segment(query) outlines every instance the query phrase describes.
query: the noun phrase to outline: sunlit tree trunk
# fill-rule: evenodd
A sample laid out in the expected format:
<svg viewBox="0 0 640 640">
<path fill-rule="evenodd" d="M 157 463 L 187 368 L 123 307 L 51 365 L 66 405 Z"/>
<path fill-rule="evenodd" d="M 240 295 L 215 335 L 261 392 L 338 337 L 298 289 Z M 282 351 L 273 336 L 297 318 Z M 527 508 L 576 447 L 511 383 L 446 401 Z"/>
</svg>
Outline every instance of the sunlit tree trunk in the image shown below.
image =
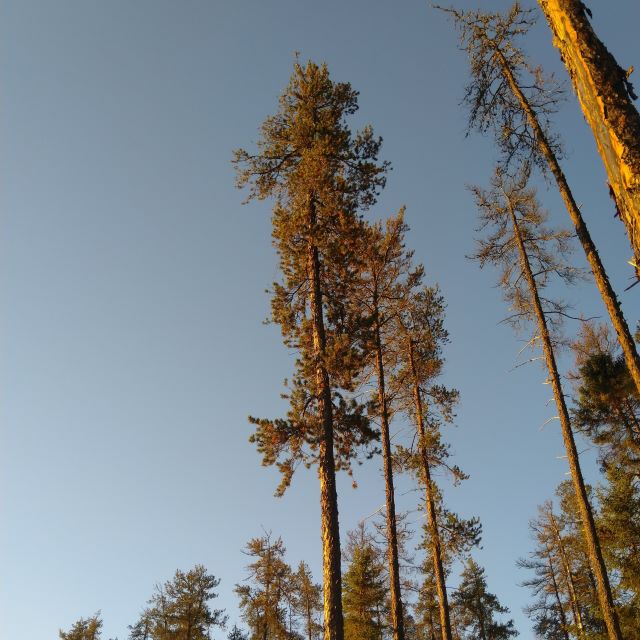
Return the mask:
<svg viewBox="0 0 640 640">
<path fill-rule="evenodd" d="M 357 94 L 348 83 L 332 83 L 327 67 L 310 62 L 303 66 L 296 60 L 290 82 L 281 95 L 277 113 L 263 121 L 257 154 L 237 148 L 233 161 L 237 171 L 236 186 L 249 188 L 249 200 L 273 199 L 272 233 L 283 281 L 274 283 L 270 316 L 281 327 L 284 344 L 298 352 L 286 419 L 248 418 L 256 428 L 251 437 L 262 457 L 263 465 L 278 467 L 282 478 L 275 495 L 284 495 L 299 464 L 318 464 L 322 531 L 325 640 L 344 640 L 341 592 L 341 564 L 335 467 L 349 471 L 359 449 L 373 442 L 377 435 L 364 415 L 364 406 L 353 397 L 342 403 L 339 424 L 333 403 L 335 391 L 350 394 L 361 370 L 361 327 L 346 303 L 355 276 L 353 253 L 345 249 L 357 237 L 361 212 L 373 205 L 386 180 L 387 163 L 377 161 L 382 139 L 374 137 L 371 126 L 352 136 L 345 119 L 357 110 Z"/>
<path fill-rule="evenodd" d="M 415 361 L 413 341 L 409 337 L 408 342 L 409 360 L 413 376 L 413 386 L 416 426 L 418 433 L 419 444 L 425 484 L 425 501 L 427 513 L 427 520 L 430 532 L 431 542 L 431 548 L 438 600 L 442 640 L 452 640 L 452 635 L 448 599 L 446 589 L 441 543 L 438 525 L 428 452 L 426 448 L 426 433 L 424 423 L 423 405 L 418 380 L 418 375 Z"/>
<path fill-rule="evenodd" d="M 378 302 L 374 294 L 375 322 L 375 338 L 376 362 L 378 385 L 378 396 L 380 411 L 381 437 L 382 444 L 385 487 L 387 551 L 390 583 L 390 599 L 391 619 L 394 640 L 404 640 L 403 608 L 401 597 L 399 567 L 399 559 L 393 474 L 389 427 L 389 414 L 385 384 L 385 378 L 380 323 L 378 311 Z"/>
<path fill-rule="evenodd" d="M 543 348 L 545 360 L 553 390 L 554 399 L 558 410 L 561 429 L 577 503 L 582 520 L 585 541 L 592 569 L 596 577 L 599 605 L 607 628 L 609 640 L 623 640 L 613 600 L 610 584 L 599 541 L 592 512 L 580 466 L 578 454 L 572 430 L 551 340 L 538 290 L 516 215 L 510 202 L 509 210 L 522 268 L 529 288 L 537 322 L 539 335 Z"/>
<path fill-rule="evenodd" d="M 321 532 L 323 551 L 324 617 L 324 640 L 343 640 L 344 633 L 343 626 L 341 579 L 341 562 L 338 507 L 335 471 L 333 425 L 333 410 L 329 376 L 324 363 L 326 344 L 320 275 L 320 262 L 317 247 L 310 241 L 308 247 L 308 273 L 311 286 L 310 301 L 313 331 L 313 345 L 316 364 L 316 385 L 321 407 L 322 422 L 318 472 L 320 482 Z M 315 202 L 310 194 L 308 205 L 308 222 L 310 230 L 316 225 Z"/>
<path fill-rule="evenodd" d="M 636 273 L 640 274 L 640 116 L 633 103 L 633 93 L 627 82 L 627 72 L 619 66 L 614 57 L 596 35 L 590 23 L 583 3 L 579 0 L 538 0 L 554 35 L 553 40 L 569 73 L 585 118 L 591 128 L 607 173 L 612 195 L 628 233 L 635 257 Z"/>
</svg>

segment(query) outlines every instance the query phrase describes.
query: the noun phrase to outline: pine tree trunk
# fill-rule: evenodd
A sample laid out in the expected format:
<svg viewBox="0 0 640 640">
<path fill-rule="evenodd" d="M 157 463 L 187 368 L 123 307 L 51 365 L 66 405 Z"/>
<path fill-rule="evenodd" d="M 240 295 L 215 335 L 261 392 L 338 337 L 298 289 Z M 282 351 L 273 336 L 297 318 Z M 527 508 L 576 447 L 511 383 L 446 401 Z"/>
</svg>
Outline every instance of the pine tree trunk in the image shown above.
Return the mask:
<svg viewBox="0 0 640 640">
<path fill-rule="evenodd" d="M 584 4 L 579 0 L 538 0 L 554 36 L 553 40 L 569 73 L 585 118 L 592 130 L 601 157 L 608 175 L 609 185 L 619 213 L 627 229 L 635 257 L 636 273 L 640 274 L 640 116 L 633 103 L 630 89 L 627 85 L 627 75 L 595 33 L 586 14 Z"/>
<path fill-rule="evenodd" d="M 562 198 L 574 225 L 578 238 L 582 245 L 594 276 L 595 281 L 608 312 L 620 343 L 628 369 L 640 393 L 640 359 L 633 338 L 623 314 L 617 297 L 612 288 L 594 243 L 556 157 L 534 112 L 518 84 L 507 61 L 500 50 L 496 50 L 506 80 L 525 112 L 550 169 L 555 179 Z"/>
<path fill-rule="evenodd" d="M 425 445 L 426 435 L 424 424 L 422 401 L 419 386 L 412 339 L 410 337 L 408 347 L 410 364 L 412 368 L 416 419 L 425 486 L 425 498 L 428 524 L 430 531 L 432 556 L 438 597 L 441 631 L 443 640 L 452 640 L 450 616 L 443 564 L 441 543 L 437 520 L 434 495 L 427 450 Z"/>
<path fill-rule="evenodd" d="M 536 316 L 540 338 L 542 342 L 546 364 L 552 385 L 555 402 L 558 410 L 563 438 L 579 511 L 582 519 L 585 540 L 591 566 L 596 576 L 598 598 L 600 607 L 610 640 L 623 640 L 607 573 L 593 516 L 580 466 L 578 454 L 563 393 L 552 344 L 541 301 L 514 209 L 509 205 L 510 213 L 523 271 L 530 290 Z"/>
<path fill-rule="evenodd" d="M 385 484 L 386 516 L 387 551 L 389 569 L 390 587 L 391 618 L 394 640 L 404 640 L 403 607 L 401 597 L 399 567 L 399 560 L 392 462 L 392 457 L 390 441 L 388 408 L 386 394 L 384 368 L 379 319 L 377 312 L 377 300 L 375 300 L 376 312 L 375 337 L 376 343 L 376 358 L 378 385 L 378 394 L 380 409 L 381 435 Z"/>
<path fill-rule="evenodd" d="M 312 318 L 314 355 L 316 362 L 316 389 L 321 409 L 322 422 L 319 449 L 318 471 L 320 483 L 321 529 L 323 552 L 324 636 L 325 640 L 343 640 L 344 633 L 343 624 L 341 580 L 341 557 L 334 452 L 333 416 L 332 397 L 329 377 L 324 361 L 326 346 L 320 277 L 320 261 L 317 247 L 309 240 L 308 253 L 308 267 L 310 287 L 310 305 Z M 309 227 L 312 231 L 316 223 L 315 204 L 311 195 L 309 201 Z"/>
<path fill-rule="evenodd" d="M 562 602 L 560 596 L 559 587 L 556 579 L 555 570 L 553 564 L 551 551 L 548 546 L 546 546 L 547 558 L 552 586 L 558 608 L 560 619 L 560 623 L 565 640 L 570 640 L 568 629 L 568 623 Z"/>
</svg>

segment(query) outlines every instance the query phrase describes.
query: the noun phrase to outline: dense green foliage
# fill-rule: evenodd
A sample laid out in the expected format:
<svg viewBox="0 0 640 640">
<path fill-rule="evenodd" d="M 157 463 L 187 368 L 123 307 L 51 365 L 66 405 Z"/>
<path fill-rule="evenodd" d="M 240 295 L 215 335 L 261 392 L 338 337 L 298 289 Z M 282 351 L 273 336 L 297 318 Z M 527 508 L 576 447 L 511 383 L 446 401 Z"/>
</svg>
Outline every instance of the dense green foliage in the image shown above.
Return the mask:
<svg viewBox="0 0 640 640">
<path fill-rule="evenodd" d="M 345 640 L 382 640 L 385 636 L 385 631 L 388 625 L 388 589 L 383 558 L 365 529 L 362 527 L 350 536 L 350 542 L 348 551 L 349 565 L 343 577 L 343 603 L 345 619 Z"/>
<path fill-rule="evenodd" d="M 506 640 L 517 635 L 512 620 L 502 622 L 497 616 L 509 613 L 508 609 L 500 605 L 498 598 L 488 591 L 484 569 L 470 558 L 462 572 L 460 584 L 453 598 L 453 603 L 456 613 L 457 636 L 462 640 Z"/>
</svg>

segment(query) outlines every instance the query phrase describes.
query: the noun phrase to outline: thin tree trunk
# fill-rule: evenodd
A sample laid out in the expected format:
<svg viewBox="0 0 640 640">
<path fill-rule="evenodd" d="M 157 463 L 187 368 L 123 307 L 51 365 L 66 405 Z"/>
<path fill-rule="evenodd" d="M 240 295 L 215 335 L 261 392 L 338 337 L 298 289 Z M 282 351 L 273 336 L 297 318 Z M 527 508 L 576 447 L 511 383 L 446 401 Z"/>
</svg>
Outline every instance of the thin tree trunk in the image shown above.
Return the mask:
<svg viewBox="0 0 640 640">
<path fill-rule="evenodd" d="M 326 346 L 320 277 L 320 261 L 317 247 L 309 241 L 308 252 L 308 269 L 310 285 L 310 303 L 312 319 L 314 354 L 316 362 L 316 384 L 322 418 L 322 427 L 319 449 L 318 471 L 320 483 L 321 529 L 323 552 L 324 640 L 343 640 L 344 633 L 343 622 L 341 582 L 341 560 L 337 496 L 335 470 L 332 397 L 329 377 L 324 361 Z M 311 231 L 316 223 L 315 204 L 311 195 L 309 201 L 309 226 Z"/>
<path fill-rule="evenodd" d="M 570 76 L 585 118 L 590 126 L 607 173 L 612 196 L 622 220 L 626 226 L 636 260 L 636 273 L 640 274 L 640 152 L 640 115 L 633 104 L 631 92 L 627 82 L 627 72 L 619 66 L 614 57 L 596 35 L 587 17 L 583 3 L 579 0 L 538 0 L 553 34 L 553 43 L 558 49 Z"/>
<path fill-rule="evenodd" d="M 509 209 L 524 274 L 529 287 L 536 315 L 539 332 L 543 347 L 546 364 L 552 385 L 555 402 L 558 410 L 562 434 L 579 510 L 582 520 L 585 540 L 592 569 L 596 576 L 599 605 L 605 622 L 610 640 L 623 640 L 611 591 L 609 580 L 600 545 L 580 466 L 578 454 L 563 393 L 552 344 L 540 298 L 515 212 L 509 202 Z"/>
<path fill-rule="evenodd" d="M 394 492 L 394 487 L 389 427 L 389 416 L 386 393 L 383 357 L 379 318 L 377 310 L 377 299 L 373 299 L 376 309 L 375 334 L 376 360 L 378 384 L 378 394 L 380 409 L 381 437 L 382 444 L 385 487 L 386 517 L 387 555 L 389 568 L 390 588 L 391 619 L 394 640 L 404 640 L 403 609 L 400 586 L 399 561 Z"/>
<path fill-rule="evenodd" d="M 557 546 L 566 583 L 570 598 L 571 606 L 578 637 L 581 640 L 585 637 L 584 628 L 580 606 L 576 592 L 574 578 L 561 534 L 556 520 L 552 511 L 550 509 L 549 514 L 549 518 Z"/>
<path fill-rule="evenodd" d="M 593 241 L 561 168 L 534 111 L 519 86 L 507 61 L 501 51 L 497 48 L 496 53 L 501 64 L 504 76 L 517 99 L 525 112 L 550 169 L 554 176 L 561 196 L 574 225 L 578 238 L 582 245 L 594 276 L 595 281 L 608 312 L 620 343 L 628 369 L 637 388 L 640 393 L 640 359 L 633 338 L 623 314 L 617 297 L 612 287 Z"/>
<path fill-rule="evenodd" d="M 262 640 L 268 640 L 269 630 L 269 621 L 271 617 L 271 613 L 268 611 L 271 609 L 270 586 L 271 586 L 270 571 L 266 572 L 265 593 L 265 603 L 263 609 L 263 615 L 264 619 L 263 628 L 263 636 Z M 267 546 L 267 567 L 271 566 L 271 549 L 270 538 L 267 538 L 268 541 Z"/>
<path fill-rule="evenodd" d="M 553 563 L 551 551 L 546 544 L 547 558 L 552 586 L 558 608 L 562 630 L 565 640 L 570 640 L 568 629 L 568 623 L 562 602 L 560 596 L 559 589 L 555 574 L 555 570 Z"/>
<path fill-rule="evenodd" d="M 430 640 L 436 640 L 435 627 L 435 622 L 433 618 L 433 615 L 431 610 L 429 610 L 429 614 L 430 636 Z"/>
<path fill-rule="evenodd" d="M 424 424 L 422 401 L 418 382 L 418 378 L 414 355 L 413 341 L 409 338 L 408 342 L 409 358 L 413 376 L 413 385 L 415 409 L 420 451 L 423 468 L 425 487 L 425 497 L 427 516 L 431 537 L 431 546 L 439 608 L 441 631 L 443 640 L 452 640 L 450 616 L 445 580 L 440 536 L 438 528 L 434 496 L 427 450 L 425 445 L 426 435 Z"/>
</svg>

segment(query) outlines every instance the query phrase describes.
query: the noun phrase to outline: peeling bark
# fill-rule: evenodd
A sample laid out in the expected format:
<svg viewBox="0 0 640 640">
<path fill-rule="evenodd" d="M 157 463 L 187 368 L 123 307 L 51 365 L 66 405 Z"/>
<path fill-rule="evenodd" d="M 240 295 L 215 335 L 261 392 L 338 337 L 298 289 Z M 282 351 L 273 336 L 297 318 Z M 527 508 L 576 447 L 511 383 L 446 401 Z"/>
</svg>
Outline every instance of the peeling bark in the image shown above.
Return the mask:
<svg viewBox="0 0 640 640">
<path fill-rule="evenodd" d="M 580 0 L 538 0 L 553 33 L 553 43 L 558 49 L 570 76 L 585 118 L 590 126 L 607 173 L 610 190 L 620 216 L 626 227 L 634 253 L 636 274 L 640 278 L 640 116 L 632 101 L 635 97 L 626 73 L 595 33 L 589 21 L 586 8 Z"/>
</svg>

